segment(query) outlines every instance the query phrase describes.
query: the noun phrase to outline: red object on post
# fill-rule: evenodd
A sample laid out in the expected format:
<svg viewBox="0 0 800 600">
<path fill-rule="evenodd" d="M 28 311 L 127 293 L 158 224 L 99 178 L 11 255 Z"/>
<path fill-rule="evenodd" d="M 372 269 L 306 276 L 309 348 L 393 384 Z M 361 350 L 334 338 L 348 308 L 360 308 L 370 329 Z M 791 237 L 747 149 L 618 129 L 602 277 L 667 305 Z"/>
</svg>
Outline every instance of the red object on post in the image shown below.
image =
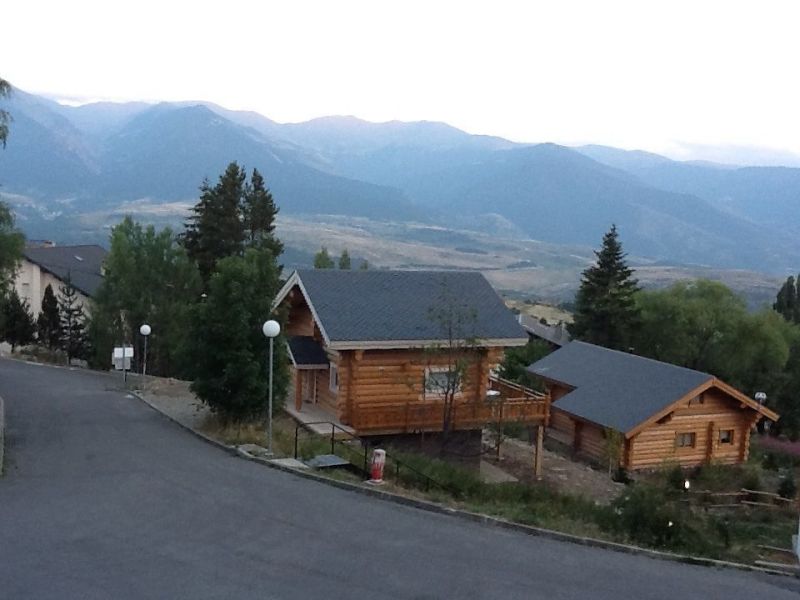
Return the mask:
<svg viewBox="0 0 800 600">
<path fill-rule="evenodd" d="M 379 484 L 383 483 L 383 473 L 385 464 L 386 456 L 385 450 L 379 449 L 375 449 L 373 452 L 370 473 L 370 479 L 367 483 L 374 484 Z"/>
</svg>

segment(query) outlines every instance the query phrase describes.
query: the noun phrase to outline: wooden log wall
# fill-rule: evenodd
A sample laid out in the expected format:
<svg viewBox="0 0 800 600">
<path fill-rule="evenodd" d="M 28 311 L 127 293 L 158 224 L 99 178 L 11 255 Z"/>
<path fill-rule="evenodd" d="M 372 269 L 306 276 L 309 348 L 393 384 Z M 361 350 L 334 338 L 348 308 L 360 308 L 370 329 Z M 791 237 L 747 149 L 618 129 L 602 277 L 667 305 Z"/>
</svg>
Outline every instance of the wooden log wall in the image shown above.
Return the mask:
<svg viewBox="0 0 800 600">
<path fill-rule="evenodd" d="M 339 369 L 339 388 L 337 398 L 337 412 L 343 423 L 350 424 L 360 430 L 440 430 L 444 414 L 441 394 L 423 389 L 427 368 L 444 368 L 448 366 L 448 356 L 416 350 L 385 350 L 343 351 L 332 357 Z M 456 428 L 473 428 L 482 426 L 492 414 L 490 408 L 478 409 L 476 405 L 483 405 L 489 385 L 489 372 L 498 365 L 503 355 L 503 348 L 487 348 L 462 356 L 468 363 L 461 391 L 456 397 Z M 525 418 L 523 412 L 535 410 L 529 400 L 527 409 L 514 405 L 503 406 L 510 420 Z M 537 418 L 546 419 L 547 409 L 544 400 L 540 399 L 541 408 L 537 407 Z"/>
<path fill-rule="evenodd" d="M 749 451 L 750 430 L 758 415 L 752 409 L 742 408 L 740 403 L 723 392 L 712 388 L 703 393 L 702 403 L 696 398 L 684 403 L 660 423 L 654 423 L 633 438 L 633 447 L 627 468 L 634 469 L 657 467 L 670 462 L 677 462 L 684 466 L 695 466 L 711 461 L 727 464 L 737 463 L 745 460 Z M 677 447 L 676 436 L 682 433 L 695 433 L 695 443 L 693 447 Z M 731 444 L 720 443 L 719 437 L 722 430 L 733 430 L 733 440 Z"/>
</svg>

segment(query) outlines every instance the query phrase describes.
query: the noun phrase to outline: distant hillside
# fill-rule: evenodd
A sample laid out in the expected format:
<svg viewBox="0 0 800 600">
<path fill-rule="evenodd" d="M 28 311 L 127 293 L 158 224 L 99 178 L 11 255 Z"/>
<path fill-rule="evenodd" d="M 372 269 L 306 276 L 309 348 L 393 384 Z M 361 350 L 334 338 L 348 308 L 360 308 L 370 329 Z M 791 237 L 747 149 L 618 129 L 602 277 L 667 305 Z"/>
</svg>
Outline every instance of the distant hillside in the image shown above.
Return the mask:
<svg viewBox="0 0 800 600">
<path fill-rule="evenodd" d="M 541 240 L 552 244 L 596 246 L 612 222 L 618 225 L 627 250 L 637 257 L 672 264 L 751 269 L 780 275 L 800 269 L 800 244 L 796 243 L 800 219 L 800 169 L 757 167 L 737 168 L 709 163 L 680 163 L 652 153 L 594 146 L 573 149 L 551 144 L 521 145 L 496 137 L 471 135 L 441 122 L 371 123 L 352 117 L 327 117 L 302 123 L 281 124 L 255 112 L 229 110 L 207 102 L 94 104 L 71 108 L 18 90 L 5 106 L 15 117 L 7 149 L 0 153 L 0 190 L 14 205 L 21 224 L 38 237 L 105 235 L 100 230 L 133 206 L 149 208 L 141 214 L 157 215 L 156 207 L 169 203 L 173 219 L 195 200 L 203 178 L 215 179 L 231 160 L 261 170 L 285 215 L 336 215 L 468 229 L 490 235 Z"/>
<path fill-rule="evenodd" d="M 289 146 L 275 142 L 257 131 L 225 119 L 204 105 L 136 105 L 128 109 L 110 110 L 106 104 L 90 105 L 100 113 L 96 122 L 87 117 L 87 107 L 63 107 L 18 91 L 8 108 L 15 120 L 7 151 L 0 153 L 0 177 L 5 191 L 47 204 L 59 203 L 62 212 L 82 212 L 117 206 L 122 203 L 142 199 L 161 201 L 191 200 L 197 197 L 199 186 L 204 178 L 215 179 L 233 159 L 250 169 L 256 167 L 266 175 L 271 189 L 280 200 L 281 209 L 288 213 L 330 213 L 404 220 L 424 218 L 425 214 L 414 206 L 400 190 L 342 177 L 316 168 Z M 100 123 L 105 123 L 108 128 L 101 136 Z"/>
</svg>

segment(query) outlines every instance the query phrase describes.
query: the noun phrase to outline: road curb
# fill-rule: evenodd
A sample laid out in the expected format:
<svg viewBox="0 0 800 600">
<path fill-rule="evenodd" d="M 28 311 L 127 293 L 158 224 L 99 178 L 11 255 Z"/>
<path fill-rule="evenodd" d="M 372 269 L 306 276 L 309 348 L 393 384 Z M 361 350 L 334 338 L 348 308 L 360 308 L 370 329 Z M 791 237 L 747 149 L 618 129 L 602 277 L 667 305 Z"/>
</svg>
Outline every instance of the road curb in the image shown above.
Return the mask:
<svg viewBox="0 0 800 600">
<path fill-rule="evenodd" d="M 304 471 L 271 462 L 265 458 L 252 455 L 240 448 L 222 443 L 182 423 L 134 391 L 128 392 L 158 413 L 205 442 L 210 444 L 232 455 L 281 471 L 330 486 L 354 492 L 382 500 L 430 512 L 459 518 L 484 525 L 496 527 L 533 536 L 590 547 L 594 547 L 627 554 L 700 566 L 728 569 L 789 577 L 795 577 L 793 573 L 740 563 L 672 553 L 570 534 L 548 529 L 513 522 L 497 517 L 448 507 L 432 502 L 408 497 L 374 488 L 328 478 L 309 471 Z"/>
</svg>

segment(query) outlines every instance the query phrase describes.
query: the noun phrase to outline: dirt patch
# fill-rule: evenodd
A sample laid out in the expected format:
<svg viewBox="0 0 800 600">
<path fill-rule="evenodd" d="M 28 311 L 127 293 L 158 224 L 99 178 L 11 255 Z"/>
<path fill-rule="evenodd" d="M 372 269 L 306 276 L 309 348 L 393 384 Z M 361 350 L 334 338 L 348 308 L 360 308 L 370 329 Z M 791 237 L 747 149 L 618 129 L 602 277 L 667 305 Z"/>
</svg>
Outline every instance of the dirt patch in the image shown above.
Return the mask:
<svg viewBox="0 0 800 600">
<path fill-rule="evenodd" d="M 606 471 L 596 469 L 589 465 L 572 459 L 556 451 L 545 448 L 543 452 L 543 482 L 555 490 L 567 494 L 580 495 L 602 504 L 608 504 L 619 495 L 625 486 L 612 480 Z M 535 483 L 536 479 L 533 471 L 534 459 L 534 447 L 528 443 L 514 439 L 507 439 L 502 443 L 499 461 L 493 452 L 486 455 L 485 459 L 507 472 L 512 474 L 524 483 Z"/>
</svg>

